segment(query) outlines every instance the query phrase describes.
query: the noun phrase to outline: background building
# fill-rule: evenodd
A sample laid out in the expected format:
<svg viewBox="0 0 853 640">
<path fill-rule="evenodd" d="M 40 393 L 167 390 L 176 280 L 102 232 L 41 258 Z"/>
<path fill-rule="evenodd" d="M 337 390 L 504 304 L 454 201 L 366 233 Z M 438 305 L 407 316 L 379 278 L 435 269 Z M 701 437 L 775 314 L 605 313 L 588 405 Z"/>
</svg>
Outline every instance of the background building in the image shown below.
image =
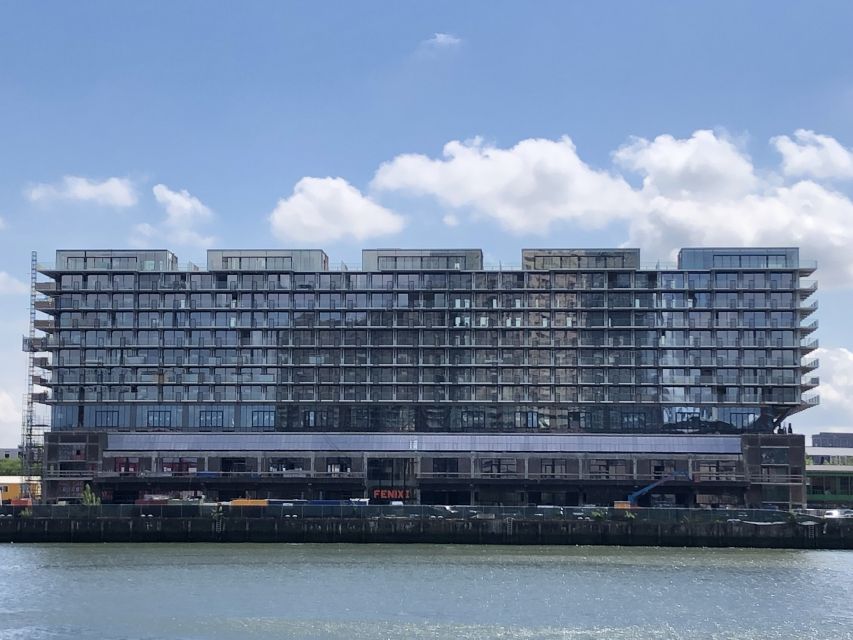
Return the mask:
<svg viewBox="0 0 853 640">
<path fill-rule="evenodd" d="M 822 432 L 812 436 L 812 446 L 822 448 L 841 447 L 853 449 L 853 433 L 847 432 Z"/>
<path fill-rule="evenodd" d="M 23 498 L 31 498 L 39 495 L 39 491 L 38 482 L 19 475 L 0 475 L 0 505 L 6 505 L 13 501 Z"/>
<path fill-rule="evenodd" d="M 45 459 L 46 496 L 51 499 L 78 496 L 84 482 L 92 482 L 107 500 L 130 500 L 147 493 L 320 498 L 397 496 L 426 502 L 553 503 L 608 502 L 673 471 L 687 471 L 693 480 L 673 481 L 646 499 L 692 504 L 802 504 L 805 498 L 803 437 L 783 435 L 785 418 L 817 402 L 813 331 L 814 265 L 800 262 L 797 249 L 682 249 L 676 266 L 643 265 L 637 249 L 524 249 L 521 268 L 487 269 L 480 250 L 364 250 L 361 270 L 332 269 L 323 250 L 209 251 L 207 268 L 183 264 L 169 251 L 57 251 L 55 264 L 35 267 L 50 280 L 33 283 L 33 331 L 24 346 L 32 352 L 33 402 L 49 404 L 51 414 Z"/>
<path fill-rule="evenodd" d="M 0 460 L 19 460 L 22 454 L 20 447 L 16 447 L 14 448 L 0 448 Z"/>
</svg>

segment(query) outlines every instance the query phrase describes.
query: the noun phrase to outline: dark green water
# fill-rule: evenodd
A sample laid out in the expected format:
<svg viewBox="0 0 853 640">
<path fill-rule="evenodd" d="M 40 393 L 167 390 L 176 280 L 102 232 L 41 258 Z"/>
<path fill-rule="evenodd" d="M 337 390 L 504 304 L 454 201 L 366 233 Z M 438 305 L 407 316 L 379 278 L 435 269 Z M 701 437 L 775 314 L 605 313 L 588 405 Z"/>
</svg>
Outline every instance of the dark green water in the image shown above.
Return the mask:
<svg viewBox="0 0 853 640">
<path fill-rule="evenodd" d="M 853 638 L 853 552 L 721 550 L 593 547 L 509 547 L 364 545 L 112 545 L 0 545 L 0 639 L 101 639 L 406 638 L 681 639 Z"/>
</svg>

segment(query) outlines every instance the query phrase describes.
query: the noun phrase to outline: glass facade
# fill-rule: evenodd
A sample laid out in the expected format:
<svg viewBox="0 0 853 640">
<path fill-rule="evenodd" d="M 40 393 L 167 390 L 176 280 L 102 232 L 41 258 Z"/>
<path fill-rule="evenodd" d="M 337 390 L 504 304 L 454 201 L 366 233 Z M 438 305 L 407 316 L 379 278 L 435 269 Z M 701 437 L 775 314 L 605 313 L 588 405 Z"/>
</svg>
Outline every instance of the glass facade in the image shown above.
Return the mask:
<svg viewBox="0 0 853 640">
<path fill-rule="evenodd" d="M 50 317 L 35 322 L 44 335 L 28 347 L 49 354 L 35 359 L 45 393 L 36 398 L 52 406 L 52 430 L 240 431 L 720 433 L 772 432 L 785 417 L 814 403 L 803 395 L 816 385 L 811 361 L 815 283 L 805 280 L 815 269 L 800 262 L 797 249 L 682 249 L 677 265 L 645 267 L 637 249 L 526 249 L 519 269 L 484 268 L 480 250 L 364 250 L 362 270 L 332 269 L 322 250 L 209 251 L 207 268 L 181 264 L 169 251 L 57 251 L 55 265 L 40 265 L 39 271 L 51 280 L 37 284 L 36 309 Z"/>
</svg>

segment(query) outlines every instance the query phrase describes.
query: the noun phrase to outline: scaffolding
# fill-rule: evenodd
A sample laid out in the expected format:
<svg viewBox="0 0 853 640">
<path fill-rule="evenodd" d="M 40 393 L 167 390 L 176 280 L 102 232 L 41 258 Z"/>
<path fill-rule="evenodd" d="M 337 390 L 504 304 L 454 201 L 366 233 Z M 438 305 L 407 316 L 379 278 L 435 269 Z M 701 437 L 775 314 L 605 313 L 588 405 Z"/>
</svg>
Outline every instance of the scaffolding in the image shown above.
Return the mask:
<svg viewBox="0 0 853 640">
<path fill-rule="evenodd" d="M 22 421 L 21 452 L 23 484 L 22 497 L 38 500 L 40 496 L 39 490 L 43 463 L 44 434 L 47 420 L 37 419 L 34 410 L 34 387 L 36 383 L 35 362 L 35 354 L 43 349 L 44 338 L 37 338 L 35 334 L 36 307 L 37 252 L 33 251 L 31 257 L 28 335 L 24 337 L 23 344 L 24 350 L 27 354 L 27 374 Z M 41 373 L 37 378 L 42 379 Z"/>
</svg>

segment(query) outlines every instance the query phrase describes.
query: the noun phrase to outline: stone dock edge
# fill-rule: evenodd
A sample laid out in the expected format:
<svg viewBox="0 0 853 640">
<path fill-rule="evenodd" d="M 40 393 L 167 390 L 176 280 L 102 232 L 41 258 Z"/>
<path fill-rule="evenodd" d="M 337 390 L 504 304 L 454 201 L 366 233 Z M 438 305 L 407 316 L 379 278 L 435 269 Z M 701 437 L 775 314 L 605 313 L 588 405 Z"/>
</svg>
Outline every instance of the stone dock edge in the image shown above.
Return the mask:
<svg viewBox="0 0 853 640">
<path fill-rule="evenodd" d="M 783 549 L 853 549 L 853 519 L 776 522 L 772 523 L 743 521 L 666 523 L 638 520 L 541 520 L 506 518 L 456 520 L 419 517 L 331 518 L 235 517 L 181 517 L 159 518 L 141 516 L 136 517 L 66 518 L 0 517 L 0 543 L 127 543 L 131 542 L 320 543 L 555 545 L 585 545 L 778 548 Z"/>
</svg>

